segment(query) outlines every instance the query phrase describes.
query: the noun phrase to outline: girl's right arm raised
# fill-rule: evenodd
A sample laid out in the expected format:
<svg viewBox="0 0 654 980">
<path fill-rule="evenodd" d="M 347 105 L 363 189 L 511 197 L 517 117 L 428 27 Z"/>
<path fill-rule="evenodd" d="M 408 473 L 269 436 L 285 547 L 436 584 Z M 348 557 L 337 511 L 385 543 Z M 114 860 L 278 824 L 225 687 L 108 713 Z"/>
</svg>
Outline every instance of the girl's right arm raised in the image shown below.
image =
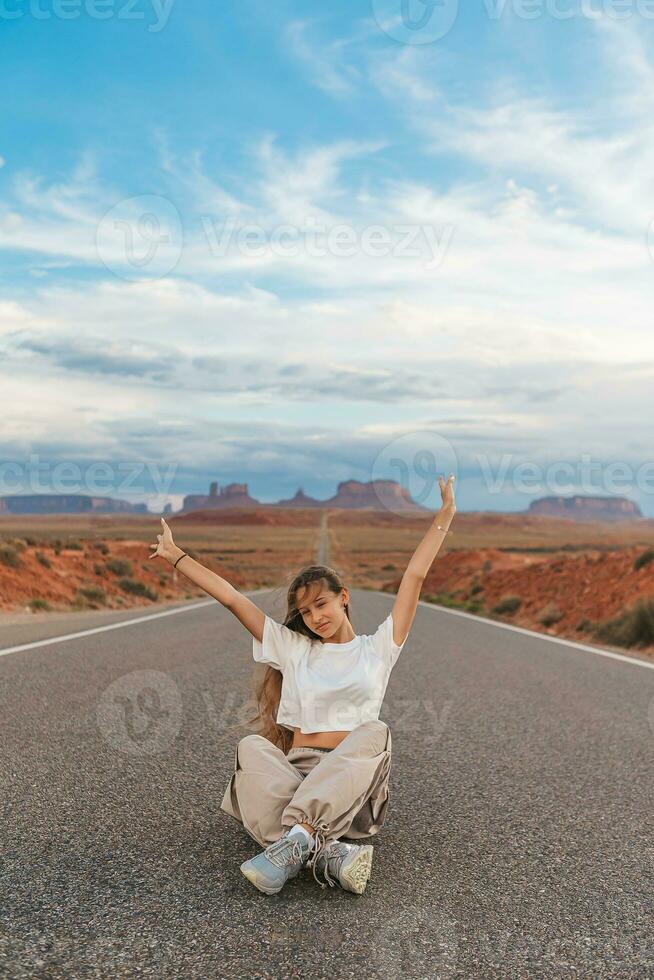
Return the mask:
<svg viewBox="0 0 654 980">
<path fill-rule="evenodd" d="M 265 618 L 265 614 L 247 597 L 240 592 L 221 576 L 207 568 L 188 555 L 174 543 L 171 530 L 162 517 L 162 534 L 157 535 L 157 544 L 150 546 L 156 550 L 148 557 L 153 558 L 158 556 L 163 558 L 173 565 L 184 555 L 175 567 L 189 579 L 231 611 L 258 641 L 262 641 Z"/>
</svg>

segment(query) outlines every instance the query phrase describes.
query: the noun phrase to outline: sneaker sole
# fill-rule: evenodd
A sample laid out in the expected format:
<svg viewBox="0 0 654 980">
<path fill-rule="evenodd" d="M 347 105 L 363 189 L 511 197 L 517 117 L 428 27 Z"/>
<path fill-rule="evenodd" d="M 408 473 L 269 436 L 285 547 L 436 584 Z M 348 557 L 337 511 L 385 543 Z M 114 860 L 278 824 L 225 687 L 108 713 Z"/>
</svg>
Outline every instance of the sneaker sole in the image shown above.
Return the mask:
<svg viewBox="0 0 654 980">
<path fill-rule="evenodd" d="M 350 859 L 349 863 L 344 862 L 339 875 L 341 882 L 346 889 L 358 894 L 363 893 L 371 873 L 372 860 L 373 856 L 373 845 L 361 845 L 359 851 Z"/>
<path fill-rule="evenodd" d="M 240 865 L 240 869 L 242 873 L 257 889 L 266 894 L 275 894 L 281 891 L 281 887 L 276 889 L 272 889 L 265 886 L 259 881 L 257 871 L 244 865 Z"/>
</svg>

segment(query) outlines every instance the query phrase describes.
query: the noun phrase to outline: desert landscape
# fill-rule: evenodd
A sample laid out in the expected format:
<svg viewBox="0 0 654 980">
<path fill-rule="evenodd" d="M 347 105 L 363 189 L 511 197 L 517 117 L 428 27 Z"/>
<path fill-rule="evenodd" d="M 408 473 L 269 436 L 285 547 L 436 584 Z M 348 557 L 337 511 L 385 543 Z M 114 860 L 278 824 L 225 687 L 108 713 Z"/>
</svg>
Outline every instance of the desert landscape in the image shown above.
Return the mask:
<svg viewBox="0 0 654 980">
<path fill-rule="evenodd" d="M 555 636 L 598 645 L 650 659 L 654 656 L 654 521 L 644 518 L 625 521 L 578 521 L 544 515 L 457 512 L 449 534 L 423 585 L 423 600 Z M 0 516 L 0 623 L 76 610 L 125 609 L 196 600 L 206 595 L 162 559 L 149 560 L 150 547 L 161 527 L 155 514 L 77 515 L 25 515 Z M 242 591 L 271 587 L 284 591 L 300 566 L 318 561 L 321 545 L 328 564 L 337 569 L 349 587 L 395 593 L 412 552 L 431 523 L 431 515 L 364 510 L 273 507 L 197 511 L 166 516 L 179 545 Z M 351 609 L 356 630 L 356 605 Z"/>
</svg>

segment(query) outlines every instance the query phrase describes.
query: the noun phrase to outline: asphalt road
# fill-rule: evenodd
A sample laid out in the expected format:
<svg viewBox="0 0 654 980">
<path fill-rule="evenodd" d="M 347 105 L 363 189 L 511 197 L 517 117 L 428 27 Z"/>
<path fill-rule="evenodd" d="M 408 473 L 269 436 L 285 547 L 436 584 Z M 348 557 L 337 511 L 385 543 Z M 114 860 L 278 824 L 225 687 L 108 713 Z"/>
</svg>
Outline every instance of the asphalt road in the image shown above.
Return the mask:
<svg viewBox="0 0 654 980">
<path fill-rule="evenodd" d="M 253 666 L 250 635 L 222 606 L 212 601 L 161 617 L 98 613 L 3 627 L 0 645 L 2 827 L 0 877 L 0 976 L 13 977 L 411 977 L 654 977 L 653 902 L 654 671 L 639 662 L 613 659 L 421 604 L 406 645 L 391 677 L 381 716 L 393 730 L 393 762 L 388 819 L 375 844 L 372 876 L 363 896 L 318 887 L 307 870 L 275 896 L 261 895 L 240 873 L 239 864 L 258 849 L 239 823 L 219 809 L 242 728 L 228 729 L 244 718 Z M 393 597 L 352 589 L 356 632 L 373 632 L 391 608 Z M 8 647 L 131 619 L 131 625 L 1 655 Z M 250 595 L 280 621 L 282 596 L 268 591 Z"/>
</svg>

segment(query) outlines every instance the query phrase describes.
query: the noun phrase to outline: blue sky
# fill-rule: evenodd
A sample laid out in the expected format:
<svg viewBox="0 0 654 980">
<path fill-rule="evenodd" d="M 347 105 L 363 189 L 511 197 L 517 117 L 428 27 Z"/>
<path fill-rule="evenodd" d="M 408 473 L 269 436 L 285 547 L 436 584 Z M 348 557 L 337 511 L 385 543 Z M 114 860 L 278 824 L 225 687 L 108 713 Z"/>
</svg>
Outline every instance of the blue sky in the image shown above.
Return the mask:
<svg viewBox="0 0 654 980">
<path fill-rule="evenodd" d="M 0 494 L 53 491 L 109 494 L 153 508 L 206 489 L 210 481 L 248 483 L 252 495 L 265 502 L 290 497 L 297 488 L 324 500 L 342 479 L 398 479 L 424 506 L 439 506 L 438 473 L 456 472 L 459 509 L 524 510 L 534 498 L 555 493 L 624 494 L 654 517 L 650 424 L 654 342 L 651 325 L 654 273 L 654 3 L 619 0 L 485 0 L 464 5 L 374 0 L 364 3 L 216 3 L 205 0 L 3 0 L 0 6 L 3 99 L 0 147 L 0 368 L 4 408 L 0 439 Z"/>
</svg>

